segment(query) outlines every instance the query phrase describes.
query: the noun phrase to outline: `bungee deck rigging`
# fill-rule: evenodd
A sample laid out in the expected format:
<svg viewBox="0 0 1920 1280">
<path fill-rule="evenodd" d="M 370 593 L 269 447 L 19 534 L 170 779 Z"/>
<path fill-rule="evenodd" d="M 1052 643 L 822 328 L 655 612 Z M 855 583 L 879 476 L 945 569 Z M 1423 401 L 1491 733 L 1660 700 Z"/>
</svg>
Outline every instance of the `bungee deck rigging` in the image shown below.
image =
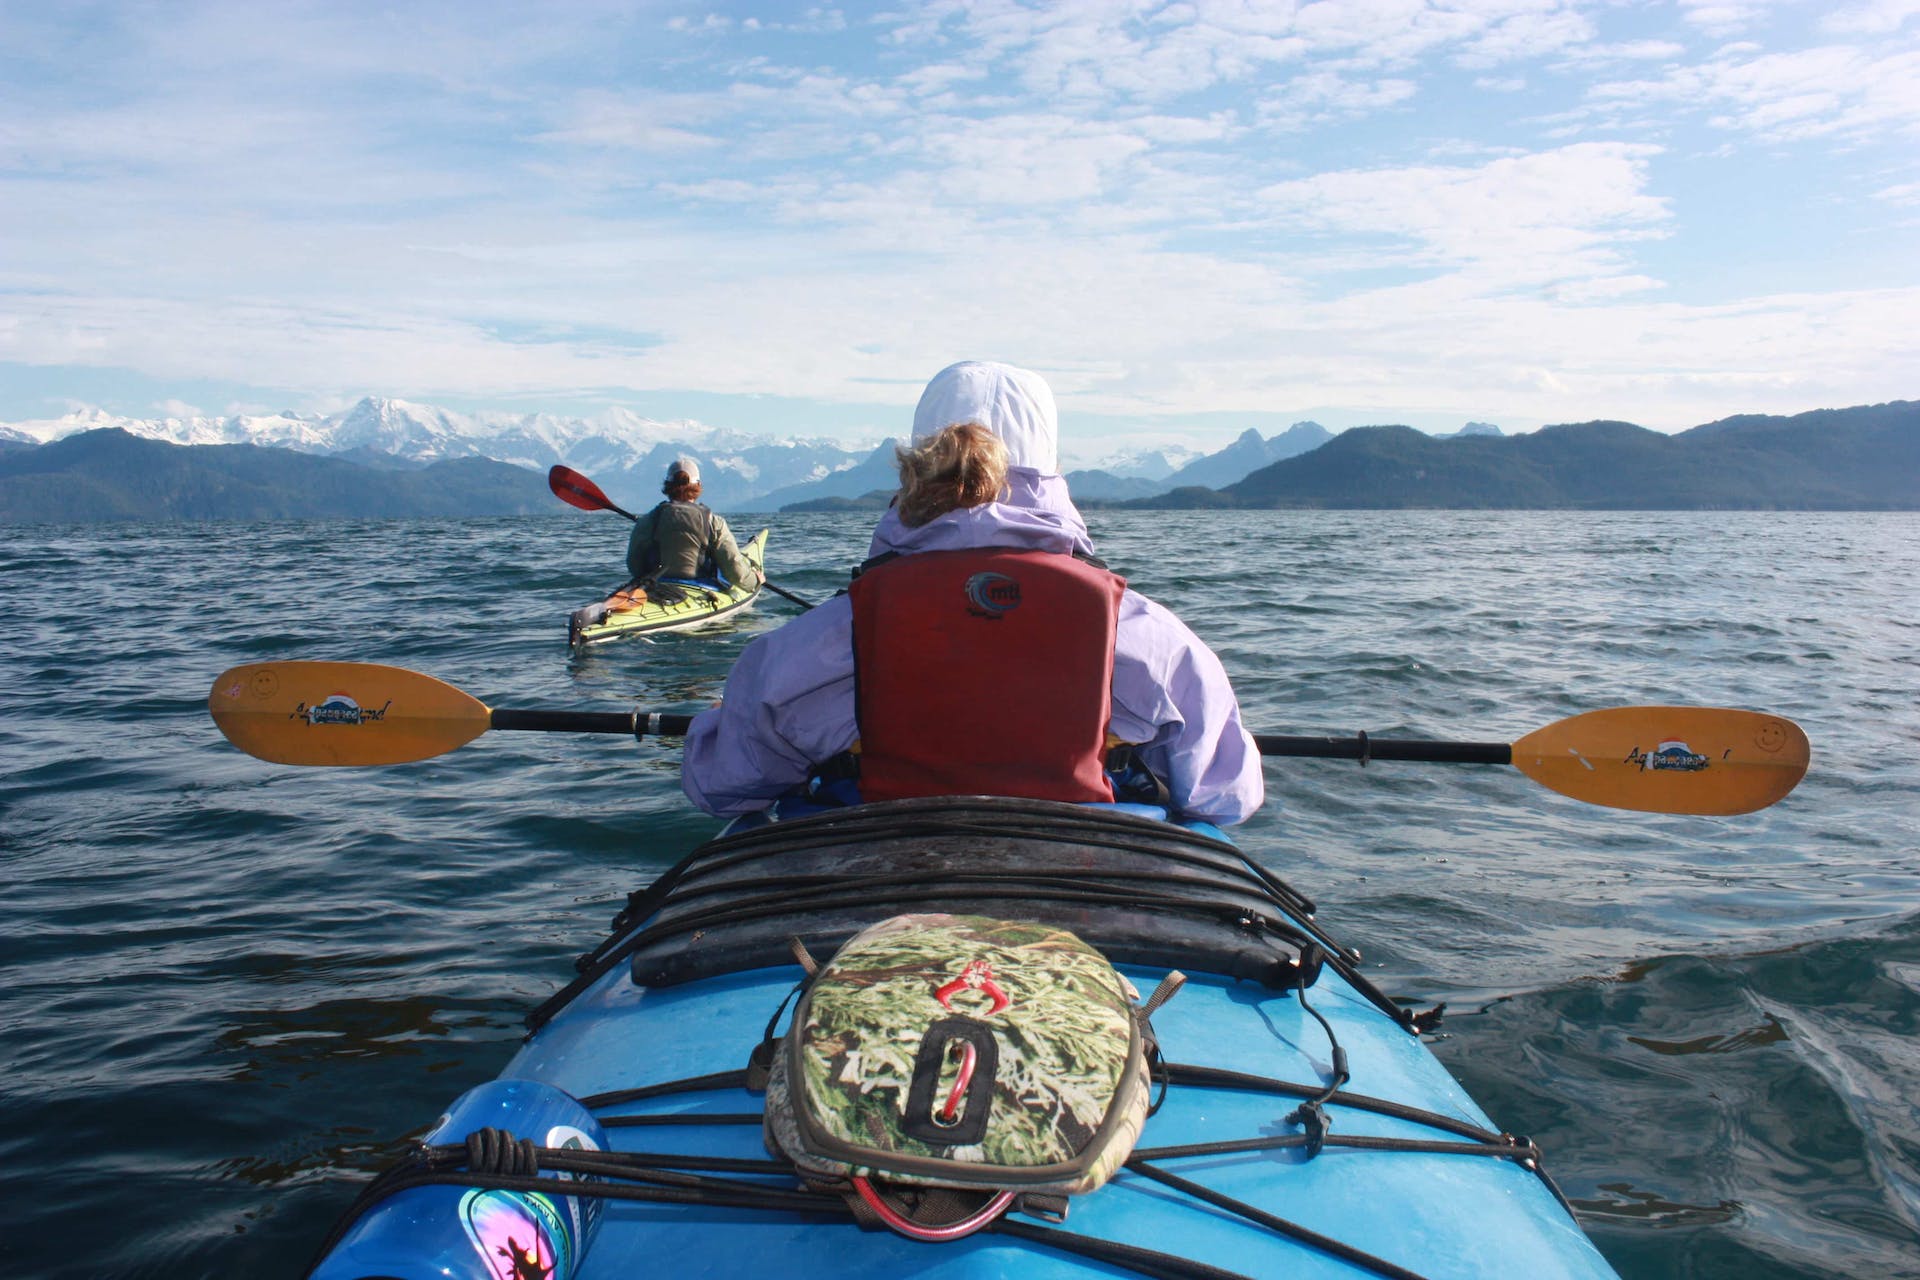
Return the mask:
<svg viewBox="0 0 1920 1280">
<path fill-rule="evenodd" d="M 1135 814 L 1052 803 L 959 797 L 865 806 L 740 830 L 706 843 L 627 902 L 606 941 L 578 959 L 579 977 L 528 1016 L 528 1046 L 507 1074 L 604 1085 L 574 1094 L 611 1136 L 652 1135 L 646 1150 L 557 1150 L 494 1131 L 417 1149 L 370 1185 L 326 1245 L 330 1249 L 388 1197 L 416 1186 L 491 1188 L 656 1207 L 631 1224 L 609 1218 L 578 1275 L 598 1277 L 694 1238 L 717 1250 L 739 1248 L 740 1233 L 712 1227 L 711 1210 L 739 1211 L 742 1223 L 791 1221 L 808 1234 L 878 1225 L 841 1195 L 797 1184 L 792 1162 L 746 1151 L 766 1117 L 737 1106 L 763 1078 L 748 1056 L 783 1017 L 795 970 L 794 938 L 823 957 L 869 922 L 928 907 L 1026 918 L 1071 929 L 1127 969 L 1203 973 L 1213 1019 L 1250 1000 L 1295 1003 L 1310 1034 L 1286 1033 L 1306 1078 L 1184 1060 L 1153 1063 L 1154 1112 L 1115 1185 L 1156 1188 L 1165 1214 L 1185 1202 L 1208 1216 L 1198 1236 L 1170 1230 L 1130 1239 L 1101 1205 L 1111 1187 L 1075 1199 L 1057 1222 L 999 1216 L 968 1242 L 907 1248 L 978 1249 L 1040 1248 L 1014 1271 L 997 1264 L 955 1275 L 1025 1274 L 1046 1256 L 1180 1280 L 1243 1280 L 1275 1271 L 1245 1244 L 1223 1253 L 1214 1238 L 1227 1222 L 1321 1260 L 1302 1273 L 1414 1278 L 1480 1273 L 1445 1251 L 1471 1247 L 1499 1257 L 1511 1241 L 1427 1240 L 1447 1263 L 1434 1271 L 1434 1251 L 1405 1247 L 1428 1212 L 1443 1208 L 1459 1232 L 1473 1226 L 1438 1184 L 1420 1201 L 1420 1183 L 1371 1158 L 1516 1165 L 1544 1193 L 1528 1221 L 1567 1256 L 1544 1274 L 1607 1276 L 1529 1140 L 1496 1131 L 1455 1105 L 1364 1092 L 1369 1074 L 1399 1093 L 1401 1063 L 1378 1056 L 1378 1036 L 1396 1036 L 1437 1072 L 1416 1034 L 1437 1022 L 1439 1009 L 1417 1015 L 1378 990 L 1312 917 L 1313 904 L 1220 838 Z M 679 1062 L 658 1040 L 668 1027 L 683 1036 L 705 997 L 717 1017 L 743 1023 L 755 1000 L 754 1025 L 734 1040 L 733 1067 L 647 1081 L 647 1061 L 617 1062 L 636 1039 L 602 1040 L 636 999 L 692 1002 L 657 1012 L 648 1046 Z M 1371 1173 L 1344 1166 L 1334 1184 L 1355 1200 L 1352 1230 L 1318 1221 L 1326 1191 L 1306 1192 L 1317 1164 L 1366 1153 Z M 1344 1042 L 1360 1012 L 1392 1028 L 1366 1033 L 1354 1054 Z M 588 1045 L 616 1061 L 570 1077 Z M 1211 1132 L 1193 1116 L 1218 1114 L 1240 1132 Z M 1314 994 L 1330 981 L 1338 1012 L 1329 1017 Z M 1405 1218 L 1406 1234 L 1379 1233 L 1377 1219 Z M 1172 1130 L 1161 1117 L 1169 1098 L 1185 1109 Z M 665 1225 L 674 1205 L 694 1215 L 679 1229 Z M 593 1180 L 555 1184 L 555 1171 Z M 884 1250 L 871 1230 L 852 1237 Z M 1517 1256 L 1547 1247 L 1525 1239 Z"/>
<path fill-rule="evenodd" d="M 1313 920 L 1314 904 L 1221 838 L 1132 812 L 1027 800 L 943 797 L 837 809 L 726 834 L 702 846 L 628 901 L 604 943 L 575 961 L 579 977 L 527 1015 L 529 1029 L 537 1029 L 623 960 L 632 960 L 636 982 L 659 987 L 735 970 L 789 963 L 788 938 L 798 935 L 817 950 L 830 950 L 858 930 L 856 921 L 937 904 L 955 913 L 1034 903 L 1022 916 L 1074 928 L 1120 964 L 1183 966 L 1290 989 L 1304 967 L 1310 985 L 1321 963 L 1330 965 L 1383 1013 L 1410 1031 L 1437 1026 L 1440 1009 L 1416 1013 L 1379 991 L 1358 967 L 1359 953 L 1339 944 Z M 673 942 L 698 934 L 698 947 L 674 948 Z M 1099 849 L 1099 868 L 1086 865 L 1088 848 Z M 779 874 L 751 875 L 762 865 L 779 867 Z"/>
<path fill-rule="evenodd" d="M 568 1184 L 568 1196 L 808 1215 L 860 1226 L 842 1198 L 786 1185 L 738 1181 L 706 1175 L 730 1174 L 778 1178 L 790 1185 L 796 1170 L 789 1161 L 652 1152 L 588 1152 L 543 1148 L 499 1130 L 481 1130 L 459 1145 L 420 1146 L 369 1184 L 321 1247 L 321 1258 L 377 1203 L 410 1187 L 440 1185 L 553 1193 L 553 1183 L 538 1181 L 541 1169 L 597 1180 Z M 1162 1169 L 1163 1161 L 1267 1151 L 1301 1149 L 1311 1158 L 1327 1147 L 1384 1152 L 1423 1153 L 1510 1160 L 1534 1172 L 1564 1206 L 1566 1202 L 1540 1165 L 1540 1152 L 1528 1139 L 1497 1133 L 1444 1115 L 1365 1095 L 1169 1062 L 1159 1077 L 1165 1086 L 1235 1090 L 1304 1100 L 1404 1119 L 1455 1136 L 1458 1140 L 1395 1139 L 1319 1132 L 1136 1149 L 1124 1167 L 1181 1193 L 1333 1256 L 1371 1274 L 1403 1280 L 1421 1280 L 1423 1274 Z M 1165 1252 L 1086 1237 L 1056 1228 L 1003 1219 L 982 1229 L 1098 1260 L 1138 1274 L 1192 1280 L 1251 1280 L 1243 1274 Z M 747 1087 L 749 1072 L 745 1069 L 590 1096 L 580 1100 L 608 1130 L 762 1125 L 761 1113 L 673 1114 L 601 1114 L 609 1109 L 678 1096 Z"/>
</svg>

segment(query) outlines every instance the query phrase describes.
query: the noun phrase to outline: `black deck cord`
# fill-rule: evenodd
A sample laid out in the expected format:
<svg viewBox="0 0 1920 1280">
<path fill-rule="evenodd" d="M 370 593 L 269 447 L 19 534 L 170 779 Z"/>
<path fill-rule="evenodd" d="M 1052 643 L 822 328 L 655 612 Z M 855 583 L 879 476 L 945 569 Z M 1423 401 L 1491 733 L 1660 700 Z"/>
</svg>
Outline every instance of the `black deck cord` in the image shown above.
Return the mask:
<svg viewBox="0 0 1920 1280">
<path fill-rule="evenodd" d="M 1540 1149 L 1527 1137 L 1492 1132 L 1476 1125 L 1444 1115 L 1369 1096 L 1337 1092 L 1327 1098 L 1328 1102 L 1423 1124 L 1465 1137 L 1489 1147 L 1490 1153 L 1510 1158 L 1536 1176 L 1570 1218 L 1578 1219 L 1576 1211 L 1544 1167 Z M 1305 1098 L 1315 1096 L 1320 1090 L 1219 1068 L 1169 1062 L 1165 1067 L 1170 1082 L 1189 1087 L 1209 1087 L 1235 1089 Z"/>
<path fill-rule="evenodd" d="M 1193 899 L 1174 894 L 1143 893 L 1116 886 L 1090 883 L 1052 872 L 1043 875 L 955 873 L 930 886 L 924 877 L 909 874 L 849 877 L 811 892 L 775 894 L 657 921 L 642 932 L 649 941 L 807 910 L 819 911 L 874 904 L 878 890 L 904 890 L 887 894 L 894 901 L 964 898 L 1038 898 L 1099 906 L 1156 908 L 1236 921 L 1250 915 L 1246 908 L 1229 903 Z"/>
<path fill-rule="evenodd" d="M 842 1215 L 845 1206 L 835 1198 L 677 1172 L 688 1169 L 767 1175 L 791 1173 L 792 1165 L 779 1161 L 642 1153 L 607 1153 L 538 1148 L 499 1130 L 487 1130 L 458 1145 L 416 1148 L 413 1161 L 384 1171 L 365 1188 L 316 1255 L 315 1267 L 370 1207 L 387 1196 L 417 1185 L 487 1186 L 555 1192 L 554 1182 L 527 1176 L 543 1165 L 555 1171 L 640 1182 L 640 1186 L 585 1184 L 568 1192 L 616 1199 Z M 1434 1113 L 1379 1099 L 1215 1069 L 1168 1063 L 1167 1074 L 1188 1083 L 1318 1099 L 1416 1121 L 1476 1139 L 1470 1143 L 1439 1143 L 1408 1139 L 1342 1137 L 1326 1139 L 1330 1144 L 1365 1149 L 1471 1154 L 1514 1158 L 1538 1174 L 1564 1207 L 1567 1203 L 1541 1169 L 1533 1144 Z M 1307 1135 L 1185 1145 L 1136 1151 L 1127 1167 L 1202 1201 L 1385 1276 L 1418 1280 L 1416 1274 L 1154 1166 L 1150 1161 L 1306 1145 Z M 1072 1252 L 1162 1280 L 1246 1280 L 1206 1264 L 1128 1245 L 1003 1219 L 985 1229 Z M 592 1110 L 676 1094 L 744 1087 L 748 1072 L 735 1070 L 594 1095 L 580 1100 Z M 602 1122 L 742 1123 L 760 1121 L 758 1115 L 680 1115 L 660 1117 L 602 1117 Z"/>
<path fill-rule="evenodd" d="M 1305 1100 L 1285 1118 L 1285 1123 L 1302 1125 L 1306 1139 L 1305 1150 L 1308 1159 L 1317 1156 L 1326 1140 L 1331 1122 L 1324 1112 L 1323 1104 L 1351 1079 L 1346 1053 L 1340 1044 L 1328 1019 L 1308 1002 L 1306 975 L 1313 966 L 1314 953 L 1301 956 L 1300 978 L 1296 992 L 1301 1009 L 1312 1016 L 1323 1028 L 1330 1044 L 1332 1072 L 1330 1080 L 1321 1093 Z"/>
<path fill-rule="evenodd" d="M 1337 1091 L 1327 1094 L 1323 1085 L 1303 1085 L 1216 1068 L 1169 1062 L 1162 1065 L 1170 1080 L 1185 1087 L 1230 1089 L 1301 1098 L 1321 1097 L 1324 1102 L 1425 1125 L 1466 1138 L 1469 1142 L 1425 1145 L 1414 1139 L 1347 1138 L 1340 1145 L 1365 1146 L 1392 1144 L 1385 1149 L 1468 1151 L 1538 1163 L 1541 1152 L 1530 1143 L 1439 1113 L 1368 1095 Z M 585 1108 L 596 1113 L 615 1106 L 680 1094 L 746 1088 L 747 1071 L 732 1070 L 630 1089 L 600 1093 L 578 1099 Z M 1298 1136 L 1201 1144 L 1153 1150 L 1153 1158 L 1222 1153 L 1299 1144 Z M 761 1118 L 756 1115 L 677 1113 L 668 1116 L 628 1117 L 598 1116 L 603 1125 L 618 1126 L 625 1120 L 667 1123 L 743 1123 Z"/>
<path fill-rule="evenodd" d="M 954 896 L 950 884 L 981 882 L 991 887 L 989 892 L 976 889 L 964 896 L 1019 899 L 1036 897 L 1095 905 L 1151 906 L 1256 926 L 1302 941 L 1319 941 L 1324 958 L 1360 995 L 1412 1034 L 1421 1029 L 1420 1019 L 1377 988 L 1350 960 L 1350 953 L 1328 937 L 1315 923 L 1288 909 L 1288 903 L 1269 897 L 1287 928 L 1278 928 L 1279 922 L 1251 916 L 1226 904 L 1194 901 L 1173 894 L 1138 896 L 1116 889 L 1086 886 L 1052 873 L 1023 880 L 1005 874 L 972 876 L 962 873 L 932 887 L 912 876 L 881 876 L 850 878 L 826 885 L 818 895 L 785 895 L 687 914 L 627 936 L 617 948 L 599 950 L 596 964 L 527 1016 L 528 1029 L 534 1032 L 581 992 L 631 954 L 662 937 L 791 913 L 797 904 L 813 896 L 816 909 L 869 905 L 871 889 L 899 885 L 915 891 L 895 896 L 899 901 L 939 901 Z M 1257 886 L 1245 890 L 1218 886 L 1229 892 L 1256 892 Z"/>
<path fill-rule="evenodd" d="M 1014 821 L 958 822 L 939 820 L 938 813 L 878 814 L 853 810 L 831 812 L 759 827 L 711 840 L 673 869 L 676 876 L 698 857 L 714 857 L 710 872 L 796 850 L 841 845 L 863 828 L 879 826 L 895 839 L 927 834 L 1000 836 L 1013 829 L 1025 838 L 1082 845 L 1079 834 L 1092 831 L 1107 848 L 1168 857 L 1167 842 L 1183 843 L 1229 856 L 1268 889 L 1292 924 L 1321 944 L 1329 954 L 1329 962 L 1358 992 L 1411 1034 L 1429 1030 L 1438 1016 L 1416 1014 L 1393 1001 L 1357 968 L 1358 953 L 1339 944 L 1314 921 L 1315 904 L 1231 843 L 1142 817 L 1137 822 L 1158 826 L 1154 844 L 1143 846 L 1117 840 L 1116 831 L 1132 823 L 1088 817 L 1075 822 L 1070 814 L 1049 815 L 1050 829 L 1031 830 L 1017 821 L 1032 814 L 1017 810 L 1005 815 Z M 617 934 L 577 963 L 584 969 L 617 940 Z M 553 1017 L 545 1004 L 528 1016 L 531 1028 Z M 958 801 L 944 811 L 977 812 L 977 808 Z M 550 1001 L 561 1007 L 574 996 L 563 992 Z M 614 921 L 617 931 L 625 921 L 639 923 L 629 912 Z M 772 844 L 772 848 L 753 849 L 758 844 Z M 777 831 L 783 825 L 800 830 Z"/>
<path fill-rule="evenodd" d="M 790 896 L 781 896 L 763 904 L 749 903 L 665 922 L 655 930 L 641 930 L 628 935 L 618 946 L 600 951 L 593 965 L 525 1017 L 529 1037 L 575 998 L 660 933 L 666 935 L 792 913 L 795 904 Z M 1115 891 L 1096 893 L 1086 887 L 1023 889 L 1015 882 L 1005 881 L 973 889 L 965 895 L 976 899 L 1044 899 L 1110 906 L 1153 907 L 1236 922 L 1249 918 L 1245 910 L 1218 903 L 1198 903 L 1168 895 L 1141 896 Z M 916 881 L 919 887 L 894 895 L 896 901 L 935 902 L 954 898 L 953 889 Z M 817 908 L 860 907 L 873 904 L 869 892 L 842 893 L 839 899 L 823 899 L 812 904 Z M 847 888 L 862 885 L 861 880 L 848 880 Z"/>
<path fill-rule="evenodd" d="M 813 873 L 767 876 L 705 884 L 682 885 L 676 893 L 672 905 L 678 907 L 698 900 L 748 892 L 785 894 L 834 888 L 853 883 L 845 874 Z M 1149 869 L 1129 870 L 1103 868 L 1092 872 L 1082 869 L 1067 870 L 1057 867 L 1009 867 L 988 871 L 943 873 L 942 884 L 954 879 L 995 882 L 1010 877 L 1039 880 L 1049 879 L 1065 883 L 1084 883 L 1090 876 L 1106 882 L 1169 884 L 1166 873 Z M 1208 867 L 1218 879 L 1185 879 L 1174 881 L 1184 888 L 1202 889 L 1261 898 L 1271 898 L 1264 885 L 1249 877 L 1235 877 L 1230 869 Z M 925 874 L 895 876 L 901 883 L 925 883 Z M 857 883 L 871 883 L 878 877 L 862 877 Z"/>
<path fill-rule="evenodd" d="M 1034 830 L 1015 822 L 942 822 L 922 814 L 874 814 L 849 810 L 850 819 L 831 812 L 792 821 L 783 832 L 776 823 L 712 840 L 690 853 L 643 892 L 630 896 L 626 907 L 613 919 L 613 932 L 600 945 L 575 961 L 581 975 L 528 1015 L 527 1026 L 536 1030 L 632 950 L 623 931 L 650 918 L 697 863 L 711 862 L 708 872 L 802 848 L 841 845 L 864 827 L 882 826 L 893 838 L 910 838 L 915 834 L 1002 836 L 1010 829 L 1030 839 L 1082 844 L 1077 834 L 1089 831 L 1101 837 L 1107 847 L 1154 856 L 1168 856 L 1167 842 L 1183 843 L 1231 857 L 1243 870 L 1251 873 L 1278 901 L 1284 915 L 1343 961 L 1350 955 L 1311 921 L 1313 903 L 1253 862 L 1232 844 L 1161 823 L 1154 844 L 1141 846 L 1115 839 L 1115 828 L 1131 825 L 1102 818 L 1071 822 L 1070 815 L 1056 815 L 1051 829 Z M 1382 995 L 1378 1000 L 1364 977 L 1335 962 L 1357 989 L 1403 1024 L 1406 1015 Z M 1201 864 L 1214 871 L 1224 870 L 1214 864 Z"/>
<path fill-rule="evenodd" d="M 1159 831 L 1135 830 L 1107 819 L 1072 821 L 1072 815 L 1048 815 L 1046 827 L 1038 828 L 1016 822 L 956 821 L 911 815 L 882 824 L 877 817 L 863 817 L 830 826 L 798 832 L 781 832 L 777 842 L 765 834 L 782 826 L 816 823 L 826 814 L 756 828 L 701 846 L 716 860 L 702 871 L 721 872 L 744 862 L 781 857 L 789 853 L 844 845 L 866 826 L 881 826 L 889 838 L 905 839 L 930 835 L 1004 837 L 1010 832 L 1028 840 L 1077 845 L 1089 844 L 1083 836 L 1091 835 L 1099 848 L 1173 859 L 1219 871 L 1227 869 L 1166 846 L 1184 845 L 1228 857 L 1266 884 L 1270 890 L 1306 916 L 1313 916 L 1315 904 L 1283 881 L 1249 861 L 1237 846 L 1159 820 L 1140 818 L 1132 820 L 1160 827 Z M 1133 841 L 1132 836 L 1152 839 L 1145 843 Z M 767 844 L 772 847 L 757 850 L 753 844 Z"/>
<path fill-rule="evenodd" d="M 1353 1264 L 1394 1280 L 1425 1280 L 1420 1274 L 1293 1222 L 1142 1161 L 1128 1161 L 1129 1169 L 1189 1196 Z"/>
<path fill-rule="evenodd" d="M 1316 1100 L 1423 1125 L 1468 1139 L 1459 1143 L 1412 1139 L 1323 1135 L 1321 1143 L 1353 1149 L 1464 1155 L 1511 1159 L 1537 1176 L 1570 1218 L 1578 1219 L 1574 1209 L 1543 1166 L 1541 1150 L 1528 1138 L 1499 1133 L 1447 1115 L 1393 1101 L 1322 1086 L 1308 1086 L 1216 1068 L 1162 1061 L 1156 1058 L 1155 1072 L 1163 1090 L 1175 1082 L 1191 1087 L 1231 1089 Z M 589 1111 L 676 1094 L 747 1087 L 748 1071 L 735 1070 L 589 1096 L 579 1100 Z M 1306 1135 L 1222 1141 L 1136 1150 L 1133 1159 L 1152 1160 L 1241 1153 L 1306 1146 L 1310 1138 Z M 746 1124 L 764 1119 L 756 1115 L 677 1113 L 669 1116 L 629 1117 L 598 1117 L 605 1127 L 651 1124 Z"/>
<path fill-rule="evenodd" d="M 365 1212 L 381 1199 L 415 1187 L 441 1185 L 521 1191 L 632 1202 L 696 1205 L 794 1213 L 848 1220 L 852 1213 L 843 1197 L 698 1176 L 679 1177 L 627 1167 L 616 1173 L 608 1162 L 582 1158 L 585 1153 L 569 1150 L 545 1150 L 549 1166 L 596 1177 L 646 1177 L 660 1182 L 630 1186 L 598 1182 L 573 1182 L 557 1185 L 553 1179 L 513 1175 L 477 1174 L 470 1170 L 430 1171 L 418 1165 L 397 1167 L 373 1181 L 327 1239 L 306 1272 L 313 1272 Z M 982 1229 L 984 1233 L 1005 1235 L 1089 1258 L 1157 1280 L 1250 1280 L 1248 1276 L 1157 1251 L 1002 1218 Z"/>
</svg>

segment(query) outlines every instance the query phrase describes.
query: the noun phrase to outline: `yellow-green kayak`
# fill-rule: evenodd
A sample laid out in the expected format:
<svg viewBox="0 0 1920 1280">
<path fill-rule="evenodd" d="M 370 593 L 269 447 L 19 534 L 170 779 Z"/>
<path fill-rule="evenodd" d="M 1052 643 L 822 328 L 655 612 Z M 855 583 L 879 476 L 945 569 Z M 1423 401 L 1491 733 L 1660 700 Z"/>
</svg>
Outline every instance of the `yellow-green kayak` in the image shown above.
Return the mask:
<svg viewBox="0 0 1920 1280">
<path fill-rule="evenodd" d="M 758 596 L 760 588 L 745 589 L 716 580 L 665 579 L 647 586 L 647 601 L 639 607 L 612 611 L 607 599 L 575 611 L 569 618 L 570 645 L 577 649 L 626 636 L 691 629 L 750 608 Z M 768 530 L 763 529 L 740 549 L 750 564 L 762 574 Z"/>
</svg>

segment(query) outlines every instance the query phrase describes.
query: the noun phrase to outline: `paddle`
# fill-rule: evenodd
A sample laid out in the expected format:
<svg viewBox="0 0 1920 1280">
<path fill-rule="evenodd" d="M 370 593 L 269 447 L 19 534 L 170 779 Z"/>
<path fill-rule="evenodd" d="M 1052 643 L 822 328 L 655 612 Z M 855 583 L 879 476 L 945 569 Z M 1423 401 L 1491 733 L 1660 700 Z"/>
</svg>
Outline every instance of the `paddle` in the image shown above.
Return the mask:
<svg viewBox="0 0 1920 1280">
<path fill-rule="evenodd" d="M 1625 707 L 1583 713 L 1538 729 L 1512 744 L 1421 740 L 1257 735 L 1254 740 L 1264 755 L 1448 763 L 1512 764 L 1533 781 L 1572 798 L 1609 807 L 1678 814 L 1731 815 L 1764 808 L 1788 794 L 1808 769 L 1810 750 L 1806 735 L 1791 721 L 1758 712 L 1715 708 Z M 222 734 L 250 755 L 283 764 L 353 766 L 390 764 L 430 758 L 453 750 L 490 730 L 677 736 L 688 732 L 690 715 L 494 709 L 438 679 L 397 667 L 349 662 L 288 661 L 242 665 L 219 675 L 209 696 L 209 709 Z"/>
<path fill-rule="evenodd" d="M 616 504 L 592 481 L 584 475 L 565 466 L 556 464 L 549 471 L 548 480 L 551 491 L 564 502 L 577 508 L 590 511 L 602 510 L 611 511 L 637 523 L 637 517 Z M 762 584 L 765 588 L 805 609 L 814 608 L 813 603 L 763 578 Z"/>
</svg>

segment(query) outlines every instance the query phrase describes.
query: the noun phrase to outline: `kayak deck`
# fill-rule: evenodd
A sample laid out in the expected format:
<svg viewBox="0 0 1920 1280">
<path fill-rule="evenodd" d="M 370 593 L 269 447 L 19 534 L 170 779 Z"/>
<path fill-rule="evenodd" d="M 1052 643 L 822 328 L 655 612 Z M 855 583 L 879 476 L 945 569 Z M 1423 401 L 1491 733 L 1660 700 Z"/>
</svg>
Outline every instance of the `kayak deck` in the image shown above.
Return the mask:
<svg viewBox="0 0 1920 1280">
<path fill-rule="evenodd" d="M 1188 1268 L 1151 1274 L 1232 1275 L 1613 1276 L 1543 1176 L 1523 1162 L 1534 1152 L 1499 1133 L 1414 1034 L 1415 1018 L 1382 996 L 1312 920 L 1310 905 L 1210 834 L 1076 805 L 961 799 L 866 806 L 725 836 L 708 844 L 631 902 L 608 942 L 582 959 L 582 978 L 529 1017 L 536 1031 L 504 1075 L 546 1081 L 595 1106 L 618 1151 L 655 1153 L 666 1175 L 704 1184 L 691 1204 L 610 1202 L 578 1276 L 593 1280 L 670 1266 L 676 1273 L 734 1275 L 772 1267 L 793 1276 L 879 1277 L 931 1270 L 950 1276 L 1080 1277 L 1126 1273 L 1147 1254 L 1188 1260 Z M 758 1125 L 762 1099 L 738 1075 L 801 972 L 787 950 L 795 935 L 823 960 L 850 931 L 895 914 L 931 909 L 1062 923 L 1105 952 L 1145 992 L 1177 964 L 1191 981 L 1154 1019 L 1171 1079 L 1128 1167 L 1098 1193 L 1074 1198 L 1067 1221 L 1054 1227 L 1017 1215 L 965 1240 L 933 1245 L 855 1227 L 833 1201 L 812 1212 L 715 1202 L 795 1188 L 793 1172 L 770 1165 Z M 1295 1108 L 1331 1087 L 1336 1041 L 1353 1075 L 1326 1103 L 1326 1145 L 1310 1156 Z M 1230 1141 L 1244 1148 L 1180 1154 L 1169 1149 Z M 1379 1149 L 1382 1139 L 1441 1149 Z"/>
<path fill-rule="evenodd" d="M 606 614 L 600 621 L 569 627 L 570 643 L 579 649 L 626 636 L 680 631 L 700 626 L 748 609 L 757 599 L 760 587 L 749 590 L 714 580 L 665 580 L 673 595 L 651 596 L 641 608 Z M 764 575 L 765 548 L 769 530 L 763 529 L 740 549 L 757 573 Z"/>
</svg>

